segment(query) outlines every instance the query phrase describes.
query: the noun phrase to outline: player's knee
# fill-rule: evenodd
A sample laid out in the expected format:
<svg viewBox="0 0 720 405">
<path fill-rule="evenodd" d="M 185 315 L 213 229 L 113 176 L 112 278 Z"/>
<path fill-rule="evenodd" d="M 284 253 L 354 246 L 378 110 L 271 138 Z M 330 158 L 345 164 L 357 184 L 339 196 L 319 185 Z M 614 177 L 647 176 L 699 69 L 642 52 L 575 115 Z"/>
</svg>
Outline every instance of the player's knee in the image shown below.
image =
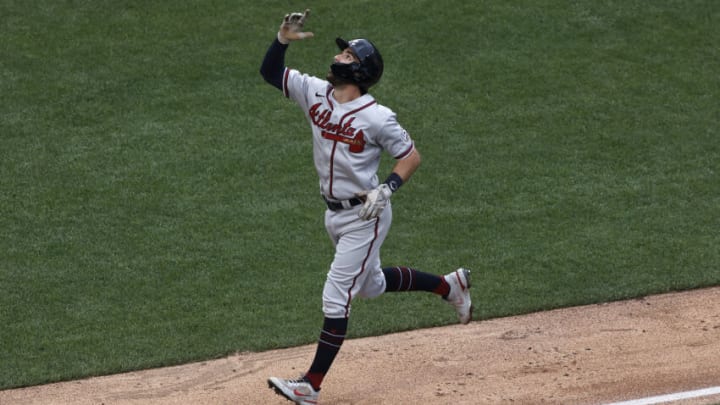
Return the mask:
<svg viewBox="0 0 720 405">
<path fill-rule="evenodd" d="M 358 294 L 358 297 L 362 298 L 366 298 L 370 299 L 378 296 L 385 292 L 386 288 L 386 280 L 382 271 L 378 266 L 378 269 L 368 276 Z"/>
<path fill-rule="evenodd" d="M 367 286 L 358 292 L 357 298 L 370 299 L 375 298 L 384 293 L 386 284 L 384 283 L 378 283 Z"/>
<path fill-rule="evenodd" d="M 349 314 L 350 306 L 350 298 L 348 289 L 332 277 L 329 274 L 324 287 L 322 298 L 322 306 L 324 315 L 329 318 L 335 318 L 344 317 Z"/>
<path fill-rule="evenodd" d="M 331 300 L 326 300 L 324 297 L 323 302 L 323 308 L 322 306 L 324 316 L 328 318 L 340 318 L 349 316 L 350 308 L 349 303 L 341 303 L 337 301 Z"/>
</svg>

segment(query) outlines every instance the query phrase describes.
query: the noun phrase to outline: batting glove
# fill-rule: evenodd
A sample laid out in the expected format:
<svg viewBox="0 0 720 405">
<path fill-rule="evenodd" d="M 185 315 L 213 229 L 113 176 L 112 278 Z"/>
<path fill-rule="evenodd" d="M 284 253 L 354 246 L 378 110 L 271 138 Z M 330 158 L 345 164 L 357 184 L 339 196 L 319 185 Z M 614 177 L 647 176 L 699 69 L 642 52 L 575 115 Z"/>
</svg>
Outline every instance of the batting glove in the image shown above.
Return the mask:
<svg viewBox="0 0 720 405">
<path fill-rule="evenodd" d="M 310 14 L 310 10 L 306 9 L 302 14 L 298 12 L 285 15 L 285 16 L 277 34 L 278 41 L 283 44 L 288 44 L 292 41 L 313 37 L 315 35 L 311 32 L 302 32 L 305 21 Z"/>
<path fill-rule="evenodd" d="M 364 191 L 358 194 L 359 197 L 365 197 L 365 202 L 358 214 L 359 217 L 365 220 L 369 220 L 378 217 L 386 206 L 390 199 L 392 192 L 390 188 L 387 184 L 383 183 L 373 190 L 368 191 Z"/>
</svg>

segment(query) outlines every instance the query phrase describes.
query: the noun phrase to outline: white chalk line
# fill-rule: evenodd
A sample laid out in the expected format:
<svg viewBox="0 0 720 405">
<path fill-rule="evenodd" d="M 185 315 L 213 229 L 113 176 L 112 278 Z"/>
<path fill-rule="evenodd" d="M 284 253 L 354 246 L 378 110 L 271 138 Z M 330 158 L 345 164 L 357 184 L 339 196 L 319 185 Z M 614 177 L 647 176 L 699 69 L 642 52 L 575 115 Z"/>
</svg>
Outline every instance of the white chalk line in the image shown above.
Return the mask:
<svg viewBox="0 0 720 405">
<path fill-rule="evenodd" d="M 647 405 L 658 404 L 682 400 L 696 398 L 713 395 L 720 394 L 720 386 L 690 391 L 675 393 L 664 395 L 651 397 L 608 404 L 609 405 Z"/>
</svg>

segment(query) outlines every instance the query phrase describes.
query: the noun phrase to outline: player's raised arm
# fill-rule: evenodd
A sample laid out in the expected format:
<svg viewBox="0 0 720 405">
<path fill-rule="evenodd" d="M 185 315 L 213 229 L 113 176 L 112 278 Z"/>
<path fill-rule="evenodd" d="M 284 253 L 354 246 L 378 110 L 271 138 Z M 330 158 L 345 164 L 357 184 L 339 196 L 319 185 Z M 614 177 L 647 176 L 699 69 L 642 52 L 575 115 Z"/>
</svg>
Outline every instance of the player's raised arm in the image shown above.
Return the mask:
<svg viewBox="0 0 720 405">
<path fill-rule="evenodd" d="M 277 37 L 270 46 L 267 51 L 261 66 L 260 72 L 263 77 L 268 83 L 281 90 L 284 70 L 285 69 L 284 58 L 288 44 L 292 41 L 310 38 L 315 35 L 311 32 L 302 32 L 305 21 L 309 15 L 310 10 L 306 9 L 304 13 L 292 13 L 285 16 L 278 30 Z"/>
</svg>

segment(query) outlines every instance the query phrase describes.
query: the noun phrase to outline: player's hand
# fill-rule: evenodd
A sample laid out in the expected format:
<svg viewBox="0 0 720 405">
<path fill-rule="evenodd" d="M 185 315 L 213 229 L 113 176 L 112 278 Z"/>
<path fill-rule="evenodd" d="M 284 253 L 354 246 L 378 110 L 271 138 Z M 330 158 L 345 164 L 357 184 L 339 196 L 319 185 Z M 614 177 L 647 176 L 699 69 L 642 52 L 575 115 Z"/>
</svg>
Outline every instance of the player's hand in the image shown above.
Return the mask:
<svg viewBox="0 0 720 405">
<path fill-rule="evenodd" d="M 368 191 L 364 191 L 358 194 L 359 197 L 365 197 L 365 202 L 358 214 L 359 217 L 365 220 L 373 219 L 380 216 L 390 199 L 392 192 L 387 184 L 382 184 L 372 190 Z"/>
<path fill-rule="evenodd" d="M 310 38 L 315 35 L 311 32 L 303 32 L 302 30 L 305 22 L 311 11 L 307 9 L 302 13 L 297 12 L 295 13 L 287 14 L 284 18 L 282 23 L 280 26 L 278 34 L 278 40 L 285 45 L 292 41 L 305 39 L 306 38 Z"/>
</svg>

